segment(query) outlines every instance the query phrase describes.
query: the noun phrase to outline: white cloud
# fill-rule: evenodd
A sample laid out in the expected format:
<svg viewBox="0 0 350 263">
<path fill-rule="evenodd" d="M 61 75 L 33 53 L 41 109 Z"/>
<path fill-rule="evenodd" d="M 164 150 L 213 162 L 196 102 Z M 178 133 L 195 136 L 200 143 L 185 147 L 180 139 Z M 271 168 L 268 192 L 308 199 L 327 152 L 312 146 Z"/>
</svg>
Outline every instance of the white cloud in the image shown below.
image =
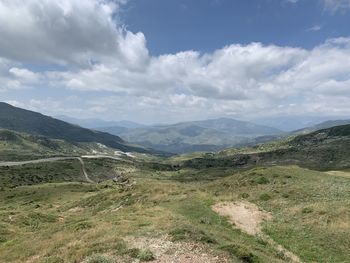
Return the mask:
<svg viewBox="0 0 350 263">
<path fill-rule="evenodd" d="M 306 30 L 307 31 L 315 31 L 313 32 L 319 31 L 323 28 L 322 27 L 321 25 L 315 25 L 311 27 Z"/>
<path fill-rule="evenodd" d="M 9 72 L 13 74 L 13 75 L 19 79 L 22 79 L 31 82 L 35 82 L 39 80 L 40 74 L 36 73 L 33 72 L 27 69 L 12 67 L 14 68 L 10 68 Z"/>
<path fill-rule="evenodd" d="M 148 54 L 145 45 L 144 38 L 142 33 L 133 34 L 122 29 L 114 17 L 120 6 L 124 1 L 90 0 L 64 0 L 60 1 L 48 0 L 0 0 L 0 56 L 22 62 L 48 62 L 64 64 L 75 63 L 82 65 L 87 65 L 103 59 L 107 59 L 112 55 L 114 60 L 121 60 L 126 64 L 134 65 L 139 59 L 146 60 Z"/>
<path fill-rule="evenodd" d="M 133 33 L 124 29 L 114 16 L 120 6 L 114 2 L 103 0 L 92 0 L 78 1 L 0 0 L 0 84 L 0 89 L 5 90 L 42 86 L 68 95 L 75 95 L 78 99 L 51 98 L 30 100 L 30 108 L 52 114 L 75 114 L 90 117 L 102 115 L 107 118 L 132 118 L 136 120 L 161 121 L 192 119 L 230 115 L 238 117 L 273 115 L 282 113 L 295 114 L 350 114 L 350 109 L 346 101 L 350 96 L 350 38 L 331 39 L 311 50 L 255 43 L 244 45 L 235 44 L 229 45 L 210 53 L 201 53 L 193 50 L 151 57 L 146 45 L 146 37 L 141 33 Z M 67 65 L 60 70 L 36 72 L 24 63 L 35 62 Z"/>
<path fill-rule="evenodd" d="M 322 0 L 324 4 L 325 9 L 333 13 L 335 13 L 339 11 L 343 11 L 350 8 L 350 0 Z"/>
</svg>

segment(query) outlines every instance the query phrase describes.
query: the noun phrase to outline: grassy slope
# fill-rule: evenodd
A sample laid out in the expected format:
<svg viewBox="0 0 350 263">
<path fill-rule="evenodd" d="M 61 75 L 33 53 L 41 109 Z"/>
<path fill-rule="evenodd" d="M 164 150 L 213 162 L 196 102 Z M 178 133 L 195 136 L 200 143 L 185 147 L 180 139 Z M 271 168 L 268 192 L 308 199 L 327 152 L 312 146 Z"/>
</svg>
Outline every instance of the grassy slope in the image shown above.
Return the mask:
<svg viewBox="0 0 350 263">
<path fill-rule="evenodd" d="M 248 166 L 238 169 L 232 162 L 234 155 L 218 156 L 214 158 L 218 163 L 207 164 L 214 156 L 207 156 L 201 161 L 204 165 L 195 170 L 189 166 L 173 166 L 178 160 L 172 159 L 169 166 L 167 162 L 159 163 L 151 159 L 147 162 L 140 159 L 123 161 L 99 160 L 87 160 L 87 170 L 95 180 L 111 178 L 115 171 L 136 184 L 129 186 L 118 186 L 109 182 L 96 185 L 80 183 L 41 184 L 10 189 L 4 188 L 0 192 L 0 262 L 23 262 L 30 260 L 37 262 L 80 262 L 93 253 L 102 253 L 111 258 L 123 258 L 124 262 L 132 262 L 130 250 L 133 246 L 125 242 L 124 238 L 130 236 L 150 236 L 155 237 L 169 235 L 175 242 L 185 242 L 189 241 L 204 245 L 216 252 L 227 251 L 231 254 L 232 262 L 283 262 L 283 256 L 270 245 L 258 238 L 247 235 L 234 228 L 211 210 L 210 206 L 219 201 L 234 201 L 246 199 L 273 213 L 273 220 L 264 224 L 264 231 L 276 241 L 298 255 L 305 262 L 346 262 L 350 255 L 350 219 L 350 177 L 345 174 L 314 171 L 293 166 L 274 166 L 266 167 Z M 309 165 L 318 163 L 321 168 L 334 168 L 345 167 L 348 160 L 348 127 L 339 127 L 296 138 L 281 145 L 272 145 L 260 150 L 267 160 L 281 160 L 285 163 L 292 156 L 304 160 L 303 164 Z M 69 165 L 47 164 L 41 171 L 40 180 L 34 183 L 52 182 L 53 174 L 65 180 L 63 174 L 72 175 L 79 168 Z M 19 173 L 36 178 L 38 172 L 34 167 L 26 166 L 20 171 L 12 171 L 14 175 Z M 68 180 L 81 181 L 79 176 Z M 23 183 L 32 184 L 32 179 Z M 335 165 L 329 165 L 329 160 Z"/>
<path fill-rule="evenodd" d="M 89 151 L 87 146 L 85 150 L 82 145 L 73 144 L 60 140 L 50 139 L 46 137 L 42 136 L 38 136 L 6 130 L 0 129 L 0 161 L 8 161 L 32 159 L 49 156 L 66 155 L 78 155 L 85 154 Z"/>
<path fill-rule="evenodd" d="M 22 166 L 4 167 L 0 167 L 0 188 L 12 188 L 25 185 L 35 185 L 44 183 L 61 182 L 70 182 L 74 181 L 79 182 L 85 182 L 86 180 L 82 173 L 81 168 L 81 163 L 77 160 L 70 160 L 68 161 L 60 161 L 49 163 L 31 164 L 27 164 Z"/>
<path fill-rule="evenodd" d="M 122 239 L 127 236 L 154 236 L 169 234 L 177 242 L 190 241 L 205 245 L 216 251 L 228 250 L 232 255 L 232 262 L 240 262 L 239 258 L 256 262 L 282 262 L 281 256 L 269 245 L 257 238 L 245 234 L 232 228 L 226 221 L 211 210 L 210 206 L 216 202 L 224 200 L 233 201 L 242 199 L 242 193 L 250 201 L 273 213 L 274 220 L 264 225 L 264 230 L 278 242 L 299 255 L 306 262 L 345 262 L 350 255 L 348 250 L 350 231 L 349 222 L 350 178 L 332 176 L 328 174 L 299 168 L 295 166 L 262 168 L 257 167 L 243 172 L 238 172 L 230 168 L 213 168 L 201 170 L 183 169 L 179 171 L 173 171 L 165 166 L 142 163 L 99 161 L 88 164 L 89 170 L 98 174 L 99 168 L 103 172 L 106 166 L 117 170 L 132 181 L 136 180 L 136 185 L 129 187 L 122 187 L 107 183 L 95 185 L 70 183 L 33 185 L 0 191 L 0 262 L 22 262 L 26 260 L 36 258 L 36 262 L 79 262 L 93 253 L 107 254 L 110 258 L 123 257 L 126 263 L 130 259 L 128 249 L 133 248 Z M 225 178 L 217 174 L 222 172 Z"/>
<path fill-rule="evenodd" d="M 64 140 L 73 143 L 101 143 L 110 147 L 124 151 L 149 152 L 143 148 L 129 144 L 123 141 L 120 137 L 106 133 L 83 128 L 51 117 L 43 115 L 39 113 L 17 108 L 5 103 L 0 102 L 0 128 L 37 135 L 45 136 L 49 138 Z"/>
</svg>

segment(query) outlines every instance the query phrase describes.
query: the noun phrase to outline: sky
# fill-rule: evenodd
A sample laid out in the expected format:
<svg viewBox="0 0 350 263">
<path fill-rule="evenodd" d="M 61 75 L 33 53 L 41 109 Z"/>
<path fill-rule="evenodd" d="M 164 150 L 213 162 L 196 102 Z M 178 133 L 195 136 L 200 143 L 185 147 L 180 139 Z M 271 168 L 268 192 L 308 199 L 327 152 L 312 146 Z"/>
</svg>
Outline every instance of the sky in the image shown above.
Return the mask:
<svg viewBox="0 0 350 263">
<path fill-rule="evenodd" d="M 53 116 L 65 115 L 77 118 L 98 118 L 108 120 L 130 120 L 142 123 L 168 123 L 220 117 L 231 117 L 243 120 L 255 120 L 291 116 L 350 117 L 350 0 L 131 0 L 0 0 L 0 101 Z"/>
</svg>

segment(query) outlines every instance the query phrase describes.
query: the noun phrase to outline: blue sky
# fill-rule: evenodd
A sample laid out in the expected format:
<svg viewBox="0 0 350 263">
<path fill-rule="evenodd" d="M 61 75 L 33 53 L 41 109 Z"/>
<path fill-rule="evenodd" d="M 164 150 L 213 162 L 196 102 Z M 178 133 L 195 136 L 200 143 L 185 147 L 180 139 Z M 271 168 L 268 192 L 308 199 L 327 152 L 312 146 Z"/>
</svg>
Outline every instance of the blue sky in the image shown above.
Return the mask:
<svg viewBox="0 0 350 263">
<path fill-rule="evenodd" d="M 131 120 L 144 123 L 164 123 L 221 117 L 231 117 L 246 120 L 255 120 L 288 117 L 349 118 L 350 112 L 350 0 L 246 0 L 242 1 L 222 0 L 103 0 L 64 0 L 60 1 L 48 0 L 0 0 L 0 100 L 25 108 L 55 116 L 64 115 L 79 118 L 100 118 L 108 120 Z"/>
<path fill-rule="evenodd" d="M 239 1 L 225 0 L 180 0 L 176 1 L 162 0 L 141 0 L 137 1 L 130 1 L 122 14 L 122 18 L 128 29 L 134 32 L 142 31 L 147 37 L 149 50 L 155 55 L 166 53 L 173 53 L 185 50 L 199 50 L 203 52 L 210 52 L 226 45 L 233 43 L 248 44 L 252 42 L 260 42 L 266 44 L 274 44 L 284 46 L 293 46 L 311 48 L 322 43 L 327 39 L 350 35 L 350 13 L 343 9 L 336 12 L 325 7 L 323 2 L 316 0 L 302 0 L 296 3 L 280 0 L 244 0 Z"/>
</svg>

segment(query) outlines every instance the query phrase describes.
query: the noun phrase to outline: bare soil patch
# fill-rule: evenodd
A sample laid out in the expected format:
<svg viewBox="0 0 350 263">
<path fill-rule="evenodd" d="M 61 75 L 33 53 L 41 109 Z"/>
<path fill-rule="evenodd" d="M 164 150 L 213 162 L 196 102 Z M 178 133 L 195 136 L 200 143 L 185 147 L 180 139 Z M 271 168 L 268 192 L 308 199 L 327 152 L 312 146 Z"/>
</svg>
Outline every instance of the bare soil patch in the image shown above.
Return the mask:
<svg viewBox="0 0 350 263">
<path fill-rule="evenodd" d="M 256 235 L 264 240 L 274 247 L 279 254 L 283 255 L 284 258 L 290 262 L 297 263 L 302 263 L 298 256 L 293 253 L 274 241 L 273 239 L 263 233 L 261 227 L 261 223 L 266 220 L 272 220 L 272 214 L 268 212 L 260 210 L 258 206 L 252 203 L 246 202 L 220 202 L 211 207 L 215 212 L 222 216 L 227 217 L 232 224 L 244 232 L 251 235 Z"/>
<path fill-rule="evenodd" d="M 330 171 L 326 172 L 326 173 L 333 176 L 337 176 L 341 177 L 350 178 L 350 172 L 346 171 Z"/>
<path fill-rule="evenodd" d="M 231 223 L 244 232 L 251 235 L 256 235 L 261 233 L 261 224 L 264 220 L 268 220 L 272 219 L 272 215 L 269 213 L 261 210 L 254 204 L 246 202 L 238 202 L 234 203 L 230 202 L 222 202 L 217 204 L 212 207 L 215 212 L 222 216 L 227 217 Z"/>
<path fill-rule="evenodd" d="M 202 262 L 211 263 L 225 263 L 232 262 L 228 254 L 224 252 L 219 254 L 210 250 L 209 248 L 202 244 L 195 243 L 189 242 L 172 242 L 168 236 L 162 236 L 157 238 L 151 237 L 128 237 L 126 240 L 130 247 L 133 247 L 141 249 L 149 249 L 155 255 L 155 259 L 148 262 L 159 263 L 204 263 Z"/>
</svg>

